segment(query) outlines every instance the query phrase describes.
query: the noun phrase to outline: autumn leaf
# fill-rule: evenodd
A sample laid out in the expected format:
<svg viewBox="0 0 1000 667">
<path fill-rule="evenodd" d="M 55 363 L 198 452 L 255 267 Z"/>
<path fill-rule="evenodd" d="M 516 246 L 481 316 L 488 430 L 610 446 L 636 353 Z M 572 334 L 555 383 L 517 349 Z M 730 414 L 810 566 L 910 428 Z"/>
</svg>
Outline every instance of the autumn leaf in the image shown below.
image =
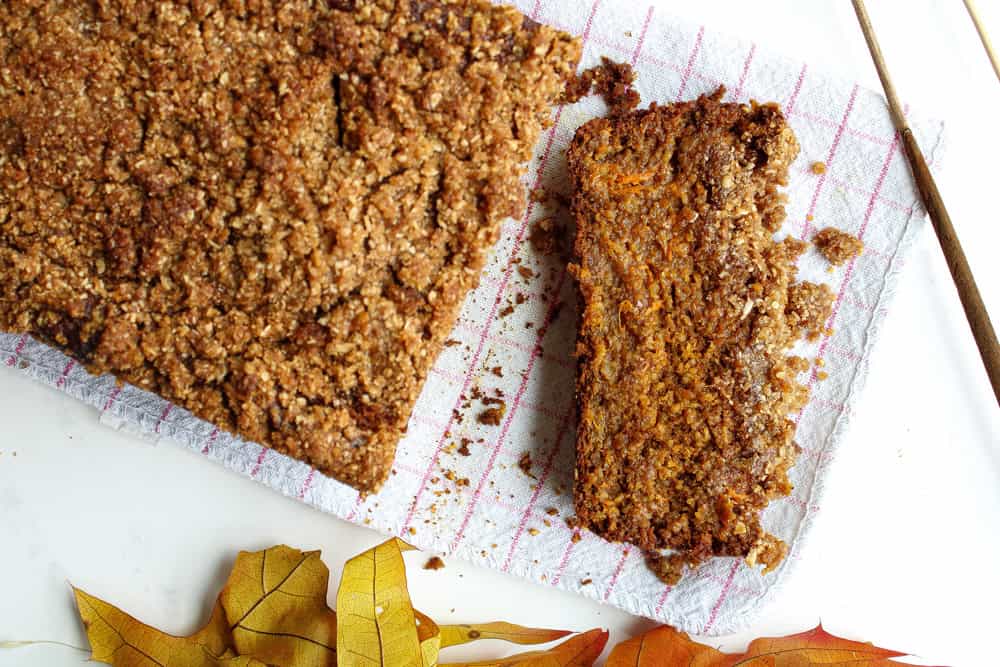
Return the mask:
<svg viewBox="0 0 1000 667">
<path fill-rule="evenodd" d="M 501 659 L 469 663 L 441 663 L 439 667 L 591 667 L 603 650 L 609 636 L 607 631 L 595 629 L 575 636 L 551 649 L 542 651 L 534 651 L 518 654 Z"/>
<path fill-rule="evenodd" d="M 152 665 L 179 665 L 236 667 L 267 664 L 282 665 L 336 665 L 336 615 L 325 603 L 330 573 L 316 552 L 302 552 L 283 545 L 262 552 L 240 553 L 206 626 L 190 637 L 175 637 L 145 625 L 111 605 L 78 589 L 73 589 L 92 649 L 92 659 L 126 667 Z"/>
<path fill-rule="evenodd" d="M 411 547 L 400 540 L 393 538 L 349 560 L 345 565 L 337 597 L 339 620 L 337 632 L 338 667 L 369 667 L 385 665 L 404 667 L 423 667 L 423 661 L 415 614 L 409 597 L 402 551 Z"/>
<path fill-rule="evenodd" d="M 891 667 L 895 666 L 912 667 L 914 666 L 888 659 L 907 654 L 877 647 L 870 643 L 858 642 L 837 637 L 828 633 L 819 624 L 816 628 L 797 634 L 779 638 L 762 638 L 752 641 L 740 664 L 749 667 L 780 667 L 796 665 L 863 665 L 867 667 Z M 737 664 L 737 659 L 723 664 L 727 667 Z M 745 658 L 753 658 L 748 663 Z"/>
<path fill-rule="evenodd" d="M 482 639 L 497 639 L 523 645 L 539 644 L 556 640 L 571 634 L 571 631 L 529 628 L 505 622 L 491 622 L 482 624 L 445 625 L 440 627 L 441 637 L 441 648 L 463 644 Z"/>
<path fill-rule="evenodd" d="M 218 602 L 214 607 L 210 620 L 202 629 L 188 637 L 178 637 L 167 634 L 140 622 L 113 606 L 74 587 L 75 598 L 91 647 L 91 659 L 109 663 L 122 667 L 148 667 L 156 665 L 179 665 L 197 667 L 214 667 L 219 665 L 264 664 L 257 662 L 234 663 L 229 660 L 235 655 L 229 642 L 224 612 Z"/>
<path fill-rule="evenodd" d="M 144 624 L 111 605 L 80 590 L 75 589 L 80 614 L 86 626 L 93 659 L 127 667 L 174 665 L 201 667 L 252 667 L 261 665 L 349 667 L 390 665 L 436 667 L 441 648 L 483 639 L 500 639 L 521 644 L 543 643 L 566 636 L 569 632 L 530 628 L 502 622 L 439 627 L 430 617 L 411 606 L 402 552 L 412 547 L 394 538 L 355 557 L 346 564 L 337 598 L 340 617 L 326 605 L 329 571 L 316 552 L 303 552 L 283 545 L 259 552 L 241 552 L 204 628 L 189 637 L 175 637 Z M 592 664 L 603 648 L 608 635 L 596 631 L 575 637 L 547 651 L 537 651 L 483 664 L 567 667 Z"/>
<path fill-rule="evenodd" d="M 863 667 L 914 667 L 908 664 L 888 660 L 905 654 L 877 647 L 872 644 L 843 639 L 828 633 L 820 626 L 805 632 L 778 638 L 763 638 L 752 641 L 746 652 L 741 654 L 725 654 L 714 648 L 693 642 L 687 635 L 668 626 L 662 626 L 619 644 L 611 652 L 605 667 L 648 667 L 677 664 L 692 667 L 805 667 L 817 665 Z"/>
<path fill-rule="evenodd" d="M 336 666 L 337 623 L 335 613 L 326 604 L 330 573 L 317 551 L 304 552 L 282 545 L 260 552 L 240 552 L 228 580 L 218 599 L 225 612 L 228 631 L 237 654 L 253 656 L 269 664 L 286 665 L 298 664 Z"/>
<path fill-rule="evenodd" d="M 565 637 L 569 631 L 530 628 L 504 622 L 439 626 L 433 619 L 411 606 L 402 552 L 413 547 L 393 538 L 346 562 L 337 599 L 339 615 L 326 605 L 329 572 L 316 552 L 303 552 L 283 545 L 254 553 L 241 552 L 204 628 L 187 637 L 175 637 L 144 624 L 111 605 L 74 587 L 78 607 L 92 647 L 92 659 L 124 667 L 259 667 L 263 665 L 357 667 L 592 667 L 608 641 L 608 632 L 596 629 L 571 637 L 551 649 L 526 652 L 500 659 L 466 663 L 438 663 L 440 650 L 484 639 L 497 639 L 520 644 L 540 644 Z M 608 667 L 647 667 L 677 665 L 692 667 L 789 667 L 829 666 L 874 667 L 915 667 L 889 660 L 905 654 L 830 635 L 821 626 L 793 636 L 755 639 L 743 654 L 728 654 L 692 641 L 687 635 L 666 625 L 616 645 L 606 663 Z"/>
<path fill-rule="evenodd" d="M 606 667 L 652 667 L 662 665 L 683 665 L 696 666 L 717 664 L 712 661 L 725 655 L 713 648 L 692 642 L 686 635 L 668 626 L 660 626 L 616 645 L 609 656 Z"/>
<path fill-rule="evenodd" d="M 420 644 L 422 663 L 423 667 L 433 667 L 438 664 L 438 657 L 441 646 L 441 630 L 437 624 L 429 617 L 418 610 L 414 609 L 417 625 L 418 640 Z"/>
</svg>

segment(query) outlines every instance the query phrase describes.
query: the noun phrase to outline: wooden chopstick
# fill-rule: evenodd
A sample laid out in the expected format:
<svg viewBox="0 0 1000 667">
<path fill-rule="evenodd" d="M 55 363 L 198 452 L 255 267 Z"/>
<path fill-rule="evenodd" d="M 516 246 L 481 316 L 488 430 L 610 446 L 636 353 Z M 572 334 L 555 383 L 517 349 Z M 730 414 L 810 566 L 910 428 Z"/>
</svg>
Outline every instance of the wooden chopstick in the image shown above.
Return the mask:
<svg viewBox="0 0 1000 667">
<path fill-rule="evenodd" d="M 868 15 L 863 0 L 853 0 L 855 10 L 885 92 L 894 124 L 901 138 L 910 167 L 944 254 L 997 401 L 1000 405 L 1000 348 L 993 326 L 942 198 L 917 142 L 907 123 L 889 74 Z"/>
<path fill-rule="evenodd" d="M 993 67 L 996 76 L 1000 81 L 1000 60 L 994 50 L 984 25 L 981 20 L 973 0 L 964 0 L 967 11 L 971 18 Z"/>
</svg>

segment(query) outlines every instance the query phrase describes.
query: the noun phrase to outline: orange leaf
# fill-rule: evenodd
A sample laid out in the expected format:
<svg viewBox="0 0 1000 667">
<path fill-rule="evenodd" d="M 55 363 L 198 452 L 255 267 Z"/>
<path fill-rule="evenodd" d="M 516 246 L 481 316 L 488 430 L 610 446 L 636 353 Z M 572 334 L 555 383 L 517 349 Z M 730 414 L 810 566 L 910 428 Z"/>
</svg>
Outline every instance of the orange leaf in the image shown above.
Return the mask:
<svg viewBox="0 0 1000 667">
<path fill-rule="evenodd" d="M 906 666 L 908 664 L 887 660 L 907 654 L 877 647 L 870 643 L 858 642 L 837 637 L 828 633 L 819 625 L 814 629 L 786 637 L 757 639 L 752 641 L 743 657 L 722 664 L 726 667 L 737 665 L 744 667 L 779 667 L 795 665 L 852 665 L 878 667 Z"/>
<path fill-rule="evenodd" d="M 445 625 L 441 627 L 441 648 L 459 645 L 483 639 L 497 639 L 523 645 L 538 644 L 556 640 L 571 634 L 571 631 L 531 628 L 505 622 L 492 622 L 479 624 Z"/>
<path fill-rule="evenodd" d="M 518 654 L 501 659 L 470 663 L 441 663 L 439 667 L 591 667 L 602 652 L 609 636 L 607 631 L 595 629 L 573 637 L 551 649 Z"/>
<path fill-rule="evenodd" d="M 661 626 L 616 646 L 609 657 L 606 667 L 652 667 L 656 665 L 684 665 L 692 667 L 806 667 L 822 665 L 847 667 L 915 667 L 907 663 L 893 662 L 888 659 L 906 654 L 864 643 L 840 638 L 828 633 L 820 626 L 808 631 L 785 637 L 755 639 L 744 654 L 725 654 L 711 647 L 693 642 L 687 635 L 668 626 Z"/>
<path fill-rule="evenodd" d="M 686 635 L 669 626 L 661 626 L 616 645 L 609 656 L 606 667 L 651 667 L 663 665 L 690 665 L 691 667 L 712 666 L 725 664 L 719 661 L 729 657 L 714 648 L 693 642 Z"/>
</svg>

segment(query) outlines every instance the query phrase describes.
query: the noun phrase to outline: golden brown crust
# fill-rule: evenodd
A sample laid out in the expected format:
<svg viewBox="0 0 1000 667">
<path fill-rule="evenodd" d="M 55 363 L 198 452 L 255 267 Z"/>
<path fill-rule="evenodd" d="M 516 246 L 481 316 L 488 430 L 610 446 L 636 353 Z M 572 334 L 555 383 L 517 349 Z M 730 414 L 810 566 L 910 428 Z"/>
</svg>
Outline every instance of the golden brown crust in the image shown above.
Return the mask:
<svg viewBox="0 0 1000 667">
<path fill-rule="evenodd" d="M 503 217 L 521 212 L 525 195 L 518 177 L 581 50 L 576 39 L 526 20 L 518 11 L 475 0 L 259 0 L 251 4 L 204 0 L 143 3 L 128 0 L 49 2 L 21 0 L 0 3 L 0 329 L 30 334 L 66 350 L 95 373 L 108 372 L 175 402 L 222 427 L 296 457 L 364 491 L 376 489 L 386 477 L 412 405 L 469 289 L 473 287 Z"/>
<path fill-rule="evenodd" d="M 580 523 L 609 540 L 632 542 L 647 550 L 674 549 L 675 556 L 656 561 L 654 567 L 666 580 L 677 580 L 682 567 L 715 555 L 741 556 L 771 566 L 781 557 L 783 544 L 763 531 L 758 515 L 770 500 L 791 492 L 787 471 L 795 460 L 794 425 L 788 416 L 803 405 L 807 391 L 794 378 L 807 364 L 786 354 L 801 329 L 785 316 L 797 258 L 805 245 L 798 241 L 774 242 L 772 235 L 784 216 L 782 196 L 777 192 L 799 147 L 777 106 L 720 104 L 721 91 L 714 96 L 587 123 L 577 132 L 567 156 L 575 187 L 573 210 L 578 226 L 574 269 L 583 303 L 577 351 L 579 411 L 575 504 Z"/>
</svg>

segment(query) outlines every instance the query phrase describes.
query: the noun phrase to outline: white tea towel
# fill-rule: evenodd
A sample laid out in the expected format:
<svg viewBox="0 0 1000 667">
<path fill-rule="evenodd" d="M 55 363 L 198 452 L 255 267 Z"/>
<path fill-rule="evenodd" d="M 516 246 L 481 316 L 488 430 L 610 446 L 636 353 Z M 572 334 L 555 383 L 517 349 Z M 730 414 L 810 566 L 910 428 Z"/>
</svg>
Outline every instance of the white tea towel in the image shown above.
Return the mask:
<svg viewBox="0 0 1000 667">
<path fill-rule="evenodd" d="M 804 356 L 824 359 L 827 378 L 808 377 L 813 397 L 796 419 L 802 454 L 792 473 L 795 493 L 767 508 L 764 526 L 789 544 L 790 555 L 776 571 L 766 576 L 735 559 L 715 559 L 670 588 L 648 571 L 639 551 L 566 526 L 572 513 L 575 290 L 558 258 L 537 253 L 528 239 L 535 222 L 548 216 L 566 216 L 553 203 L 531 203 L 522 220 L 508 220 L 478 289 L 468 298 L 453 337 L 458 343 L 443 350 L 416 406 L 389 481 L 380 493 L 361 500 L 355 490 L 311 470 L 309 466 L 223 432 L 157 397 L 128 385 L 118 389 L 111 377 L 92 377 L 62 354 L 20 335 L 0 335 L 0 361 L 96 406 L 107 423 L 179 443 L 320 510 L 403 538 L 426 550 L 451 554 L 548 585 L 570 590 L 695 633 L 726 633 L 747 625 L 796 565 L 803 540 L 820 505 L 825 472 L 844 432 L 905 255 L 925 219 L 881 96 L 854 84 L 829 79 L 804 64 L 771 56 L 761 47 L 678 22 L 656 9 L 624 0 L 519 0 L 520 9 L 535 19 L 580 35 L 585 43 L 584 67 L 604 56 L 634 63 L 643 102 L 689 99 L 725 83 L 729 99 L 780 102 L 803 147 L 791 174 L 787 220 L 781 233 L 809 239 L 817 227 L 832 225 L 864 238 L 865 251 L 859 258 L 831 272 L 813 250 L 800 261 L 800 278 L 829 283 L 837 296 L 828 336 L 799 350 Z M 578 125 L 604 112 L 602 101 L 588 99 L 555 110 L 555 126 L 540 140 L 526 185 L 566 193 L 564 150 Z M 475 395 L 493 396 L 502 390 L 507 410 L 497 426 L 483 425 L 476 418 L 485 408 Z M 942 126 L 911 119 L 919 140 L 933 160 L 940 143 Z M 812 162 L 826 163 L 825 174 L 811 173 Z"/>
</svg>

